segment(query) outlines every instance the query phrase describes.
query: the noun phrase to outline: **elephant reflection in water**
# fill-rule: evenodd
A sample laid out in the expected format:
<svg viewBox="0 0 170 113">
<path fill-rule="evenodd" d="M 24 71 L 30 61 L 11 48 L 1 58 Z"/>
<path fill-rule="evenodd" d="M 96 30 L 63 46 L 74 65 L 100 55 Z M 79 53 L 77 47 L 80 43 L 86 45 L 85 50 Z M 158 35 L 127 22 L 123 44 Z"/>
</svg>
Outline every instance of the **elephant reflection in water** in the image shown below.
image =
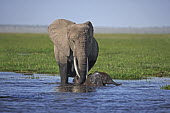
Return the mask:
<svg viewBox="0 0 170 113">
<path fill-rule="evenodd" d="M 90 92 L 94 92 L 95 91 L 95 87 L 93 87 L 82 85 L 75 85 L 71 84 L 69 85 L 70 84 L 63 86 L 64 85 L 60 85 L 58 88 L 57 86 L 57 92 L 72 92 L 77 93 Z"/>
<path fill-rule="evenodd" d="M 82 85 L 72 85 L 74 84 L 69 85 L 61 86 L 58 88 L 59 92 L 91 92 L 95 91 L 95 87 L 100 87 L 104 86 L 108 84 L 112 84 L 117 86 L 121 85 L 121 83 L 117 83 L 112 80 L 112 79 L 107 73 L 103 72 L 96 72 L 92 74 L 90 74 L 88 75 L 84 84 Z M 77 79 L 78 80 L 76 77 L 75 77 L 73 81 L 75 84 Z"/>
</svg>

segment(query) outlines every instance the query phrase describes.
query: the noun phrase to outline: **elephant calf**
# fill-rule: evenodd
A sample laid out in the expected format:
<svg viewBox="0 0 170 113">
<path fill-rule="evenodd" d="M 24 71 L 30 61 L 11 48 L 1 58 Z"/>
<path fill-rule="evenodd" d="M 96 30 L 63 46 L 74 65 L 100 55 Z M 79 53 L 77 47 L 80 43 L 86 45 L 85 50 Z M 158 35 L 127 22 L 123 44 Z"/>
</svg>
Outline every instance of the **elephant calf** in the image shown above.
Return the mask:
<svg viewBox="0 0 170 113">
<path fill-rule="evenodd" d="M 103 72 L 94 72 L 96 73 L 90 74 L 88 75 L 86 80 L 84 84 L 84 85 L 89 86 L 105 86 L 107 84 L 113 84 L 117 86 L 122 84 L 121 83 L 117 83 L 112 80 L 112 79 L 107 73 Z M 74 82 L 76 82 L 76 78 L 75 77 Z"/>
<path fill-rule="evenodd" d="M 88 75 L 85 82 L 83 83 L 85 84 L 80 85 L 76 85 L 72 84 L 64 85 L 64 86 L 62 85 L 57 88 L 57 91 L 62 92 L 80 92 L 78 93 L 87 92 L 92 92 L 96 90 L 96 87 L 101 87 L 106 85 L 107 84 L 112 84 L 117 86 L 122 84 L 121 83 L 117 83 L 112 80 L 112 79 L 107 73 L 103 72 L 96 72 L 92 74 L 90 74 Z M 75 83 L 77 83 L 78 79 L 76 76 L 73 81 Z"/>
</svg>

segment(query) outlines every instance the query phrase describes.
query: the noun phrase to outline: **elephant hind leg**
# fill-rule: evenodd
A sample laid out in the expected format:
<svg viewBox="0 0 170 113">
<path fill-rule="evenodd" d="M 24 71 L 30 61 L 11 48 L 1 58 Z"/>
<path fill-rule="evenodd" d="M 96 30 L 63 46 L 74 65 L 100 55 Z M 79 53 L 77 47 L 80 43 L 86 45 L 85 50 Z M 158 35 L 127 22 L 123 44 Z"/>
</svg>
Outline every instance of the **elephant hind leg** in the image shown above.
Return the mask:
<svg viewBox="0 0 170 113">
<path fill-rule="evenodd" d="M 90 70 L 94 65 L 96 61 L 89 61 L 88 64 L 89 64 L 88 69 L 89 72 Z"/>
</svg>

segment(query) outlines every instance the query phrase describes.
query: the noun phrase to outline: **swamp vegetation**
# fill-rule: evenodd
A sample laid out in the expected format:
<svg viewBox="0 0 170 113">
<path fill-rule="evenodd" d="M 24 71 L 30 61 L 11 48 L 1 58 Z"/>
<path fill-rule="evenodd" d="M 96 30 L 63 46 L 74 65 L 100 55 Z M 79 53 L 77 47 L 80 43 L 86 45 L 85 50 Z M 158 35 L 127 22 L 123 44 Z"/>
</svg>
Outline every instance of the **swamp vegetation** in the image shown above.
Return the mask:
<svg viewBox="0 0 170 113">
<path fill-rule="evenodd" d="M 140 79 L 145 78 L 149 76 L 155 76 L 160 77 L 164 76 L 169 77 L 170 75 L 170 34 L 95 34 L 95 37 L 98 42 L 99 46 L 99 54 L 97 62 L 89 73 L 92 73 L 96 71 L 102 71 L 107 73 L 113 77 L 111 78 L 118 79 Z M 59 70 L 54 57 L 53 46 L 52 41 L 48 38 L 48 34 L 28 34 L 6 33 L 0 33 L 0 71 L 7 71 L 25 73 L 40 73 L 59 74 Z"/>
</svg>

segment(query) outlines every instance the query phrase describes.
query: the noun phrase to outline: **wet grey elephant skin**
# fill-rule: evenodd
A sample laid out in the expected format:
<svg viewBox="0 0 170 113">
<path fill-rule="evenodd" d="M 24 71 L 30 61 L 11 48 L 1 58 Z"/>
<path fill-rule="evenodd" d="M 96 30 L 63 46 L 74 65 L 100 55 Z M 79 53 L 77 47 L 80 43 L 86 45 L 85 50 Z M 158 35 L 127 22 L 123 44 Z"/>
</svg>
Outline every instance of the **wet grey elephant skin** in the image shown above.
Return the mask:
<svg viewBox="0 0 170 113">
<path fill-rule="evenodd" d="M 121 85 L 121 83 L 117 83 L 112 80 L 112 79 L 107 73 L 103 72 L 96 72 L 92 74 L 90 74 L 88 75 L 86 80 L 84 84 L 82 85 L 89 86 L 98 86 L 96 87 L 105 86 L 107 84 L 112 84 L 117 86 Z M 77 79 L 76 78 L 72 81 L 76 82 Z"/>
<path fill-rule="evenodd" d="M 53 23 L 49 25 L 48 30 L 50 37 L 50 38 L 54 44 L 54 52 L 55 58 L 59 66 L 60 75 L 61 79 L 61 84 L 64 85 L 68 84 L 68 77 L 73 77 L 77 76 L 78 78 L 76 85 L 77 84 L 83 84 L 86 80 L 86 76 L 88 75 L 88 71 L 92 68 L 96 61 L 98 56 L 98 44 L 94 37 L 93 36 L 93 27 L 91 22 L 89 21 L 86 22 L 81 24 L 77 24 L 68 20 L 62 19 L 58 19 L 53 22 Z"/>
</svg>

